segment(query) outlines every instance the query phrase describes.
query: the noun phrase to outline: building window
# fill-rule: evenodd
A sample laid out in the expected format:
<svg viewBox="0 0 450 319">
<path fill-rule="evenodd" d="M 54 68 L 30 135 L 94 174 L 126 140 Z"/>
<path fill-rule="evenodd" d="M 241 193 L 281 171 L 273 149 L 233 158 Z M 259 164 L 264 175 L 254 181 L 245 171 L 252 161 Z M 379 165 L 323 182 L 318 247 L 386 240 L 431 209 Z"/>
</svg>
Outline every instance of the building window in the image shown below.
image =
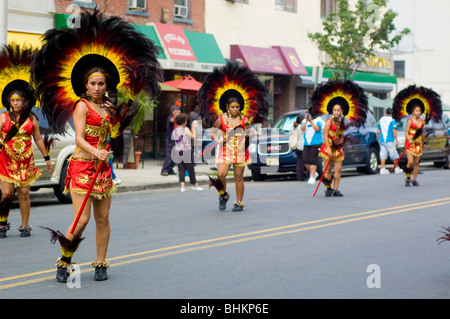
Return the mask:
<svg viewBox="0 0 450 319">
<path fill-rule="evenodd" d="M 327 17 L 332 13 L 337 13 L 337 1 L 335 0 L 321 0 L 321 18 L 325 19 Z"/>
<path fill-rule="evenodd" d="M 394 61 L 394 74 L 399 78 L 405 78 L 405 61 Z"/>
<path fill-rule="evenodd" d="M 278 10 L 286 11 L 291 12 L 296 12 L 296 6 L 297 0 L 275 0 L 275 8 Z"/>
<path fill-rule="evenodd" d="M 146 11 L 146 4 L 147 0 L 128 0 L 128 9 L 132 11 Z"/>
<path fill-rule="evenodd" d="M 95 8 L 96 5 L 95 0 L 75 0 L 71 2 L 73 3 L 73 4 L 83 8 Z"/>
<path fill-rule="evenodd" d="M 184 19 L 189 19 L 190 13 L 189 7 L 190 8 L 189 0 L 174 0 L 174 16 L 175 18 Z"/>
</svg>

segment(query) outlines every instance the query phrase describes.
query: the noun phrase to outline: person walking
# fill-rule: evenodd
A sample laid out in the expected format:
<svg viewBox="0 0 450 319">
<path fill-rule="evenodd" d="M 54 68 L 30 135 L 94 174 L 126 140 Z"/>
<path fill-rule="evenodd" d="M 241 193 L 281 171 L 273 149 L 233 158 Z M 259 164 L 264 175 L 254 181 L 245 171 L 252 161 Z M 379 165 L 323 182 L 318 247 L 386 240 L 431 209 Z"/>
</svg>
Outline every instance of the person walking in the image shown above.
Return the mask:
<svg viewBox="0 0 450 319">
<path fill-rule="evenodd" d="M 179 106 L 173 105 L 170 109 L 170 114 L 167 119 L 166 126 L 166 136 L 165 157 L 164 162 L 161 171 L 161 176 L 175 175 L 173 168 L 175 164 L 171 156 L 174 145 L 174 141 L 172 139 L 172 133 L 175 127 L 176 127 L 175 118 L 181 112 Z"/>
<path fill-rule="evenodd" d="M 53 132 L 62 132 L 67 121 L 73 116 L 76 145 L 73 155 L 70 159 L 65 182 L 65 192 L 70 192 L 73 205 L 73 220 L 65 235 L 46 227 L 51 232 L 51 243 L 60 242 L 61 256 L 57 261 L 56 280 L 60 282 L 66 282 L 69 274 L 73 256 L 83 238 L 82 234 L 90 220 L 92 209 L 95 222 L 96 242 L 96 258 L 92 265 L 95 269 L 94 280 L 99 281 L 107 280 L 109 263 L 106 259 L 110 240 L 111 230 L 109 217 L 112 204 L 112 195 L 116 190 L 108 163 L 108 158 L 113 152 L 119 159 L 123 155 L 122 131 L 130 124 L 138 110 L 140 104 L 132 101 L 142 92 L 151 98 L 160 92 L 159 82 L 163 79 L 163 71 L 156 57 L 157 49 L 151 41 L 120 17 L 107 17 L 96 9 L 91 13 L 84 10 L 79 17 L 80 26 L 74 29 L 52 29 L 46 32 L 43 45 L 34 58 L 31 70 L 38 97 Z M 113 103 L 111 98 L 116 95 L 122 100 Z"/>
<path fill-rule="evenodd" d="M 29 224 L 31 207 L 30 198 L 30 186 L 40 178 L 42 172 L 35 167 L 33 152 L 32 138 L 45 159 L 47 171 L 52 172 L 52 165 L 43 140 L 40 134 L 38 121 L 35 115 L 26 111 L 32 99 L 32 92 L 27 94 L 24 90 L 18 88 L 9 93 L 4 91 L 3 94 L 7 95 L 8 104 L 10 105 L 6 106 L 9 112 L 5 112 L 0 115 L 0 130 L 4 141 L 9 132 L 17 124 L 21 123 L 16 134 L 8 141 L 4 144 L 0 154 L 1 207 L 0 216 L 0 238 L 6 238 L 6 232 L 11 227 L 7 221 L 11 204 L 13 199 L 15 185 L 17 188 L 17 192 L 22 220 L 21 224 L 18 228 L 22 237 L 29 237 L 32 228 Z"/>
<path fill-rule="evenodd" d="M 298 181 L 304 181 L 306 177 L 305 174 L 305 167 L 302 154 L 304 149 L 304 133 L 301 129 L 301 124 L 303 120 L 303 117 L 300 113 L 295 120 L 292 131 L 290 133 L 290 142 L 291 138 L 295 141 L 295 145 L 289 145 L 295 151 L 296 155 L 296 176 Z"/>
<path fill-rule="evenodd" d="M 308 184 L 312 185 L 316 185 L 316 179 L 318 176 L 317 168 L 318 160 L 319 150 L 323 142 L 323 134 L 322 129 L 324 125 L 324 121 L 320 117 L 312 118 L 311 114 L 307 111 L 305 118 L 302 123 L 301 128 L 304 133 L 304 141 L 303 160 L 304 164 L 309 171 L 309 175 Z"/>
<path fill-rule="evenodd" d="M 201 107 L 201 115 L 207 125 L 212 126 L 210 137 L 218 144 L 217 171 L 217 179 L 211 178 L 211 186 L 215 187 L 219 193 L 219 210 L 226 210 L 226 204 L 230 197 L 227 191 L 226 177 L 231 166 L 233 167 L 236 197 L 232 211 L 242 211 L 245 205 L 243 201 L 244 189 L 244 168 L 251 161 L 248 150 L 249 138 L 249 132 L 251 132 L 251 123 L 261 123 L 267 116 L 268 105 L 267 100 L 267 91 L 265 87 L 252 71 L 248 67 L 242 66 L 235 62 L 228 62 L 224 67 L 214 69 L 208 76 L 197 94 L 197 100 Z"/>
<path fill-rule="evenodd" d="M 180 113 L 175 118 L 176 127 L 172 133 L 172 139 L 175 143 L 171 153 L 172 160 L 178 165 L 179 180 L 181 188 L 181 192 L 185 192 L 187 189 L 185 186 L 185 176 L 187 171 L 193 191 L 194 190 L 200 191 L 204 189 L 199 186 L 196 179 L 195 168 L 193 160 L 193 153 L 191 141 L 195 139 L 195 129 L 198 124 L 194 121 L 192 124 L 192 130 L 187 127 L 188 115 L 184 113 Z"/>
<path fill-rule="evenodd" d="M 389 157 L 392 161 L 396 161 L 399 157 L 397 149 L 398 144 L 397 133 L 397 125 L 395 121 L 392 117 L 392 108 L 386 108 L 384 116 L 380 118 L 378 125 L 378 132 L 380 147 L 380 174 L 389 174 L 389 170 L 385 169 L 386 159 Z M 397 175 L 403 172 L 403 170 L 397 166 L 396 166 L 394 170 Z"/>
<path fill-rule="evenodd" d="M 46 167 L 48 172 L 52 172 L 52 166 L 46 146 L 40 134 L 38 121 L 36 116 L 30 111 L 36 103 L 33 90 L 29 78 L 23 76 L 23 70 L 29 70 L 32 58 L 35 52 L 33 48 L 14 44 L 10 44 L 3 47 L 0 54 L 0 71 L 2 75 L 1 94 L 2 103 L 7 111 L 0 114 L 0 130 L 2 137 L 0 156 L 0 180 L 1 188 L 0 211 L 0 238 L 6 238 L 10 225 L 8 218 L 16 186 L 21 215 L 21 223 L 18 227 L 21 237 L 28 237 L 33 227 L 29 224 L 31 208 L 30 199 L 30 186 L 40 178 L 42 172 L 35 167 L 32 139 L 45 159 Z"/>
<path fill-rule="evenodd" d="M 442 118 L 442 103 L 439 95 L 431 89 L 422 86 L 410 85 L 399 92 L 394 98 L 392 110 L 392 116 L 395 121 L 399 122 L 403 117 L 410 116 L 407 121 L 405 132 L 405 148 L 404 153 L 406 153 L 407 159 L 406 165 L 402 167 L 406 175 L 405 186 L 419 186 L 417 179 L 422 152 L 426 148 L 424 130 L 424 123 L 432 120 L 438 123 Z M 411 172 L 414 178 L 411 181 Z"/>
<path fill-rule="evenodd" d="M 326 121 L 323 128 L 324 133 L 323 142 L 320 149 L 319 154 L 323 159 L 324 171 L 321 180 L 326 185 L 325 196 L 343 197 L 339 189 L 341 177 L 342 163 L 345 157 L 344 149 L 350 140 L 344 136 L 344 131 L 351 125 L 358 127 L 364 125 L 367 117 L 368 104 L 366 96 L 363 89 L 353 82 L 348 80 L 334 80 L 321 85 L 312 93 L 310 112 L 313 118 L 324 115 L 331 115 Z M 332 168 L 332 163 L 334 167 L 334 175 L 331 174 Z M 331 187 L 334 178 L 334 189 Z"/>
</svg>

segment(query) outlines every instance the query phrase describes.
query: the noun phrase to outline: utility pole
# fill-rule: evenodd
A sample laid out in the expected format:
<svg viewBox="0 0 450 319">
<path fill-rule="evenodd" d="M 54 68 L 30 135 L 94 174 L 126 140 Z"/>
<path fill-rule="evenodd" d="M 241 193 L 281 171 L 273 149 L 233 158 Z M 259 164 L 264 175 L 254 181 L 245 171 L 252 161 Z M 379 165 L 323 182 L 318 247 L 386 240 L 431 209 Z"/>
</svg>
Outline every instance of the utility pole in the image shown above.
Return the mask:
<svg viewBox="0 0 450 319">
<path fill-rule="evenodd" d="M 8 24 L 7 20 L 8 16 L 8 0 L 0 0 L 0 45 L 2 46 L 7 44 L 7 38 Z"/>
</svg>

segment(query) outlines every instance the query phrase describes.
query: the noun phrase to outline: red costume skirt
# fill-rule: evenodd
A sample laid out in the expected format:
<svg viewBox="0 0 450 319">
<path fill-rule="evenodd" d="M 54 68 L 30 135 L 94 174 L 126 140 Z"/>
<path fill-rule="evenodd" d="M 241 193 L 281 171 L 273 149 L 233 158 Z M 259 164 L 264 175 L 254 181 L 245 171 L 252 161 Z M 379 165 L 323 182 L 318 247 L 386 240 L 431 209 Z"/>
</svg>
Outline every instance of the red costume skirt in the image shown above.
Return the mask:
<svg viewBox="0 0 450 319">
<path fill-rule="evenodd" d="M 90 194 L 90 196 L 99 199 L 110 196 L 114 193 L 117 189 L 112 179 L 111 170 L 109 164 L 104 162 L 103 163 L 97 160 L 90 160 L 79 158 L 72 158 L 70 161 L 65 182 L 65 189 L 64 193 L 66 194 L 70 191 L 74 191 L 78 194 L 82 195 L 86 194 L 94 177 L 96 171 L 100 163 L 101 163 L 101 167 Z"/>
</svg>

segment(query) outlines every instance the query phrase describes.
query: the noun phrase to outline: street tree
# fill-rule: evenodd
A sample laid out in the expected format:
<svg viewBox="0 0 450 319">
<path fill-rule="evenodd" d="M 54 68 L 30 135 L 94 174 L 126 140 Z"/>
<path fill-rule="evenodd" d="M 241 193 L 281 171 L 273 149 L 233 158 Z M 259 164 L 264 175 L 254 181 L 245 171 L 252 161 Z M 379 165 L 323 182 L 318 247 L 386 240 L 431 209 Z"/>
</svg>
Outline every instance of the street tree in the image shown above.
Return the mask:
<svg viewBox="0 0 450 319">
<path fill-rule="evenodd" d="M 353 11 L 351 8 L 348 0 L 338 0 L 338 12 L 329 14 L 322 22 L 324 32 L 309 33 L 308 37 L 317 45 L 319 50 L 326 53 L 329 57 L 326 62 L 322 62 L 323 66 L 334 70 L 334 78 L 339 79 L 351 79 L 358 68 L 364 63 L 366 58 L 372 56 L 375 52 L 388 50 L 398 44 L 404 35 L 408 34 L 410 30 L 406 28 L 397 33 L 393 21 L 398 14 L 387 8 L 387 4 L 388 0 L 373 0 L 370 4 L 366 5 L 364 0 L 358 0 Z"/>
</svg>

